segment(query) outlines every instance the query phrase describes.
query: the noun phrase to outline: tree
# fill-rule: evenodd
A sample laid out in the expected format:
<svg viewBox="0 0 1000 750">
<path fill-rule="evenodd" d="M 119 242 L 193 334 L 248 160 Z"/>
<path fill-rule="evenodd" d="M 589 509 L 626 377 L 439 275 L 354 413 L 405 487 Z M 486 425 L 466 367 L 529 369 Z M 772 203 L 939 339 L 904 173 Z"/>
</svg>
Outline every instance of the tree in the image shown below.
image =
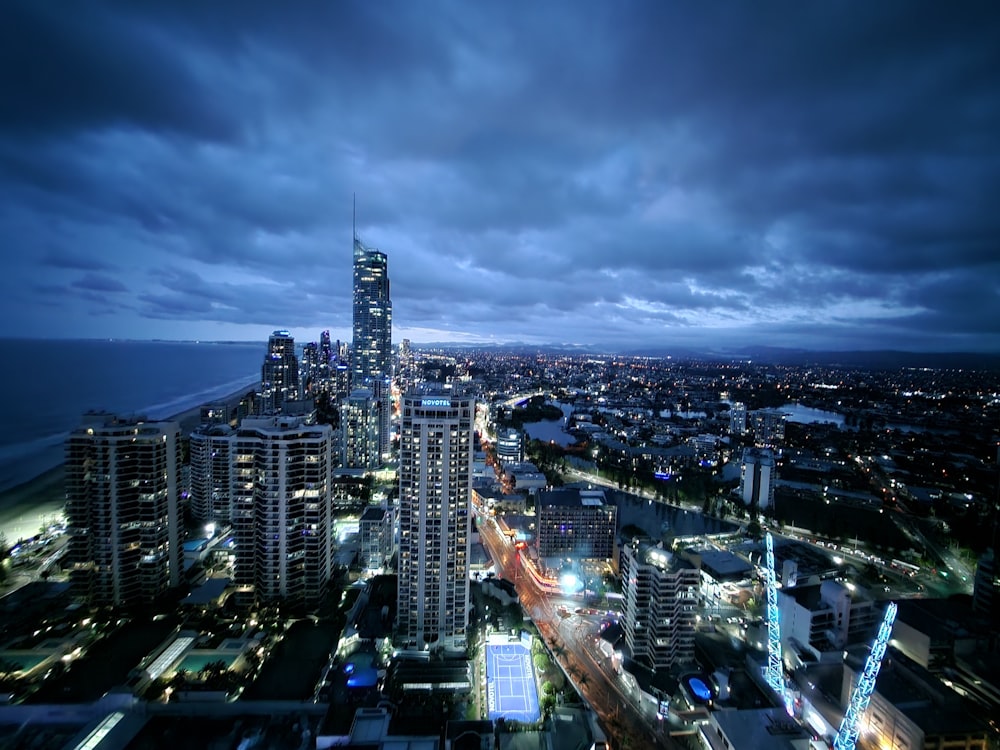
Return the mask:
<svg viewBox="0 0 1000 750">
<path fill-rule="evenodd" d="M 543 653 L 539 653 L 534 656 L 533 662 L 537 671 L 542 672 L 548 669 L 550 665 L 550 661 L 547 655 Z"/>
<path fill-rule="evenodd" d="M 549 681 L 546 681 L 541 685 L 543 694 L 548 695 L 552 695 L 557 691 L 553 683 Z"/>
</svg>

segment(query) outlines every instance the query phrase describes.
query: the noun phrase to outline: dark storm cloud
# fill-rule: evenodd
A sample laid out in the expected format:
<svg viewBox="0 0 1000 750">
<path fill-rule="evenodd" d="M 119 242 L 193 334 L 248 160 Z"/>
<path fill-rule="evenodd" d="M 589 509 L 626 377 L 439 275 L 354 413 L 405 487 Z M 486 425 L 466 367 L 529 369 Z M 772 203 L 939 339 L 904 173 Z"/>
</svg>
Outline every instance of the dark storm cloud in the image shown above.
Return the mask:
<svg viewBox="0 0 1000 750">
<path fill-rule="evenodd" d="M 360 235 L 389 254 L 396 325 L 425 335 L 612 343 L 768 341 L 781 344 L 999 348 L 997 281 L 1000 276 L 1000 99 L 994 91 L 1000 68 L 1000 14 L 989 4 L 898 3 L 819 5 L 678 6 L 662 3 L 555 2 L 513 10 L 508 4 L 444 2 L 434 4 L 217 2 L 209 4 L 82 2 L 55 7 L 21 1 L 5 6 L 0 31 L 0 232 L 18 248 L 0 297 L 29 310 L 33 285 L 72 316 L 101 315 L 100 326 L 80 333 L 198 337 L 221 326 L 349 327 L 351 194 L 357 192 Z"/>
<path fill-rule="evenodd" d="M 232 135 L 234 122 L 223 117 L 222 111 L 212 106 L 206 93 L 170 49 L 170 40 L 162 37 L 147 25 L 135 22 L 100 2 L 80 2 L 68 6 L 17 0 L 5 4 L 0 33 L 0 88 L 5 94 L 0 100 L 0 129 L 28 137 L 47 137 L 105 125 L 136 127 L 161 132 L 178 131 L 201 137 L 217 138 Z"/>
</svg>

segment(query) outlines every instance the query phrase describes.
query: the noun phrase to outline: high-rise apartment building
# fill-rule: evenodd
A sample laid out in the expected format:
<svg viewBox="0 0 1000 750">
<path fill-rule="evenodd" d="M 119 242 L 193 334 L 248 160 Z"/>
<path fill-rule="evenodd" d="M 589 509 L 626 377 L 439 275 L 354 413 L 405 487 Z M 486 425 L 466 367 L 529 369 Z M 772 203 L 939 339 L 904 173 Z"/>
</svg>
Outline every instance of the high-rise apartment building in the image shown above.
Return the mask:
<svg viewBox="0 0 1000 750">
<path fill-rule="evenodd" d="M 204 523 L 214 522 L 228 525 L 230 518 L 231 449 L 235 430 L 227 424 L 206 424 L 193 431 L 190 436 L 191 512 L 195 519 Z"/>
<path fill-rule="evenodd" d="M 240 592 L 259 602 L 292 601 L 313 604 L 324 594 L 333 570 L 331 500 L 334 440 L 330 425 L 309 424 L 301 417 L 273 416 L 245 419 L 237 430 L 232 451 L 232 521 L 236 545 L 235 581 Z"/>
<path fill-rule="evenodd" d="M 392 324 L 392 309 L 386 255 L 376 250 L 366 248 L 355 235 L 353 262 L 353 340 L 351 389 L 368 388 L 372 390 L 380 408 L 379 431 L 379 457 L 388 452 L 391 408 L 390 384 L 392 361 L 391 330 Z"/>
<path fill-rule="evenodd" d="M 70 538 L 67 559 L 72 566 L 71 578 L 78 594 L 95 604 L 119 606 L 148 602 L 180 582 L 182 561 L 179 475 L 181 460 L 180 429 L 176 422 L 145 422 L 140 419 L 123 419 L 104 413 L 86 415 L 81 426 L 70 434 L 66 444 L 66 513 Z"/>
<path fill-rule="evenodd" d="M 371 391 L 366 389 L 355 389 L 341 404 L 340 427 L 342 443 L 343 466 L 350 468 L 372 469 L 378 467 L 380 460 L 378 434 L 380 411 Z"/>
<path fill-rule="evenodd" d="M 632 658 L 644 666 L 657 670 L 665 670 L 694 661 L 694 640 L 700 571 L 688 561 L 671 552 L 637 538 L 623 546 L 621 553 L 621 568 L 624 603 L 622 621 L 626 644 Z"/>
<path fill-rule="evenodd" d="M 368 569 L 378 569 L 387 563 L 393 549 L 394 513 L 390 508 L 381 506 L 369 506 L 363 512 L 359 521 L 360 561 L 362 566 Z"/>
<path fill-rule="evenodd" d="M 763 510 L 770 508 L 773 504 L 775 483 L 775 460 L 773 452 L 769 449 L 763 448 L 746 448 L 743 452 L 741 473 L 740 496 L 745 506 Z"/>
<path fill-rule="evenodd" d="M 777 447 L 783 444 L 785 438 L 786 414 L 777 410 L 769 409 L 761 409 L 750 412 L 749 418 L 753 433 L 755 445 L 759 447 Z"/>
<path fill-rule="evenodd" d="M 298 400 L 300 396 L 299 391 L 299 374 L 298 361 L 295 351 L 295 341 L 288 331 L 280 330 L 273 332 L 268 341 L 268 350 L 262 367 L 260 409 L 260 414 L 275 414 L 280 413 L 285 402 Z"/>
<path fill-rule="evenodd" d="M 741 402 L 735 402 L 731 404 L 730 413 L 730 434 L 735 435 L 744 435 L 747 430 L 747 408 L 745 403 Z"/>
<path fill-rule="evenodd" d="M 465 649 L 468 623 L 471 485 L 473 450 L 474 399 L 459 393 L 407 394 L 402 400 L 399 478 L 400 534 L 398 576 L 398 637 L 403 647 Z"/>
</svg>

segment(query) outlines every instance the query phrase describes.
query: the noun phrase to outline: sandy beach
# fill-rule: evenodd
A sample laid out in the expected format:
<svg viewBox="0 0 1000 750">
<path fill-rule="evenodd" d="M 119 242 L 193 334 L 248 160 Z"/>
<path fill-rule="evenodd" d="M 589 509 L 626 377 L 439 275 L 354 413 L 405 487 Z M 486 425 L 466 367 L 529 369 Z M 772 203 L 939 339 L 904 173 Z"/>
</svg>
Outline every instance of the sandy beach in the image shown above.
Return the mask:
<svg viewBox="0 0 1000 750">
<path fill-rule="evenodd" d="M 43 525 L 56 518 L 62 518 L 65 502 L 64 467 L 59 465 L 26 482 L 0 494 L 0 534 L 4 535 L 10 545 L 20 540 L 30 538 L 38 534 Z M 201 404 L 193 408 L 175 415 L 164 421 L 177 421 L 183 435 L 187 435 L 200 424 Z M 227 403 L 234 411 L 241 398 L 256 384 L 250 384 L 222 399 L 214 400 Z"/>
</svg>

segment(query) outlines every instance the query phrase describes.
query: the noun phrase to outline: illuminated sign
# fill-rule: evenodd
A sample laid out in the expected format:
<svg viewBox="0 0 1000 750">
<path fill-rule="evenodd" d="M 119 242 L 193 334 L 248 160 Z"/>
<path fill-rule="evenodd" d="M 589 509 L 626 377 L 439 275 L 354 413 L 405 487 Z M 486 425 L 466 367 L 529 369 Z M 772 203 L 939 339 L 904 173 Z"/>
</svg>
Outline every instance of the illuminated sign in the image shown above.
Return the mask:
<svg viewBox="0 0 1000 750">
<path fill-rule="evenodd" d="M 451 402 L 450 398 L 423 398 L 421 401 L 421 407 L 427 408 L 430 407 L 443 407 L 447 408 L 451 406 Z"/>
</svg>

